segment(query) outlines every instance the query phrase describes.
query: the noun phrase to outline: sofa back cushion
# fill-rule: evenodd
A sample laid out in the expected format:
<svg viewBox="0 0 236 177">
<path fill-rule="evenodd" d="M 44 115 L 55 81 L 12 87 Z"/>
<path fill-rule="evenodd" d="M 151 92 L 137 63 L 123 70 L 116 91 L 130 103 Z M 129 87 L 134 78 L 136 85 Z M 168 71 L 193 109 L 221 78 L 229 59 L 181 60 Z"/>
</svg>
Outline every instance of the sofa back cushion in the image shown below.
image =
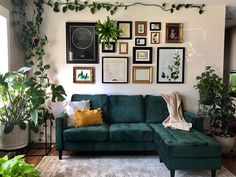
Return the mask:
<svg viewBox="0 0 236 177">
<path fill-rule="evenodd" d="M 164 99 L 160 96 L 147 95 L 145 96 L 146 110 L 146 122 L 149 123 L 161 123 L 167 118 L 169 114 L 168 110 L 167 105 Z"/>
<path fill-rule="evenodd" d="M 93 109 L 101 108 L 103 112 L 103 118 L 106 123 L 109 116 L 109 104 L 108 95 L 104 94 L 89 95 L 87 94 L 75 94 L 73 95 L 72 96 L 71 101 L 77 101 L 86 100 L 90 100 L 90 105 L 92 110 Z"/>
<path fill-rule="evenodd" d="M 110 114 L 109 119 L 110 123 L 137 123 L 144 122 L 145 120 L 145 106 L 144 99 L 142 95 L 134 95 L 130 96 L 126 95 L 111 95 L 110 97 L 109 95 L 110 105 Z"/>
</svg>

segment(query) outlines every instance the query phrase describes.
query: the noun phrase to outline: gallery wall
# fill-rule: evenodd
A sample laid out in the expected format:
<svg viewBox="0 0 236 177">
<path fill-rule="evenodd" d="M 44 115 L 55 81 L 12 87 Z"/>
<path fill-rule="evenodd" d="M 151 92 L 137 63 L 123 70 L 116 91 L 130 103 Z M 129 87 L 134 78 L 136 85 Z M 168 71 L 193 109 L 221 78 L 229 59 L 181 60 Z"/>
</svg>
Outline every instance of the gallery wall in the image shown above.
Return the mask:
<svg viewBox="0 0 236 177">
<path fill-rule="evenodd" d="M 108 54 L 102 53 L 100 48 L 99 64 L 66 64 L 66 39 L 65 22 L 96 22 L 99 18 L 102 22 L 109 14 L 106 12 L 98 12 L 93 16 L 87 9 L 79 13 L 69 12 L 65 14 L 53 12 L 48 6 L 45 10 L 45 20 L 42 27 L 42 32 L 46 34 L 50 40 L 47 50 L 46 60 L 51 66 L 49 78 L 54 82 L 63 85 L 68 95 L 68 100 L 73 93 L 88 94 L 97 94 L 101 93 L 112 94 L 148 94 L 159 95 L 162 93 L 170 93 L 177 90 L 183 97 L 185 109 L 196 112 L 199 97 L 197 91 L 192 88 L 196 82 L 195 77 L 203 71 L 206 65 L 212 65 L 217 72 L 221 77 L 223 73 L 224 34 L 225 22 L 225 6 L 207 6 L 205 12 L 200 16 L 196 10 L 192 9 L 183 10 L 173 13 L 165 12 L 155 7 L 134 6 L 125 11 L 120 10 L 110 18 L 117 20 L 133 21 L 133 40 L 121 40 L 129 43 L 129 53 L 126 55 L 121 55 L 117 53 Z M 148 29 L 147 42 L 147 46 L 153 47 L 153 63 L 146 66 L 153 66 L 153 72 L 154 82 L 151 84 L 133 84 L 132 81 L 131 67 L 135 65 L 132 64 L 132 48 L 134 45 L 134 21 L 141 21 L 154 22 L 162 22 L 161 39 L 161 44 L 150 45 L 150 32 Z M 185 70 L 185 75 L 184 84 L 156 84 L 157 60 L 157 47 L 186 47 Z M 101 57 L 108 56 L 129 56 L 129 84 L 103 84 L 101 79 L 102 73 Z M 95 83 L 91 84 L 77 84 L 73 83 L 73 66 L 90 66 L 95 67 Z M 183 38 L 183 43 L 179 44 L 169 44 L 165 43 L 165 23 L 184 23 Z"/>
</svg>

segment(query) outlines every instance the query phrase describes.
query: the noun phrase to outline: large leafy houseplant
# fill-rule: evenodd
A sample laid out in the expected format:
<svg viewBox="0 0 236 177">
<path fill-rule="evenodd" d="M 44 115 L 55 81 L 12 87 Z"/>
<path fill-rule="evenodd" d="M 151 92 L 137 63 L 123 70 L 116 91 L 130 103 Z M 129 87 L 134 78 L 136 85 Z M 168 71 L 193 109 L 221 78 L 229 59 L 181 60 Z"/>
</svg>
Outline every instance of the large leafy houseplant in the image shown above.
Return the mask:
<svg viewBox="0 0 236 177">
<path fill-rule="evenodd" d="M 46 109 L 44 104 L 46 100 L 50 98 L 54 101 L 60 101 L 64 100 L 65 92 L 62 86 L 58 85 L 48 84 L 46 88 L 50 88 L 51 92 L 46 91 L 45 86 L 34 77 L 28 77 L 27 73 L 31 70 L 31 67 L 24 67 L 15 72 L 10 72 L 3 74 L 5 75 L 0 75 L 0 100 L 1 104 L 0 109 L 0 125 L 4 126 L 4 133 L 10 133 L 13 129 L 15 125 L 19 125 L 20 129 L 25 129 L 26 127 L 25 121 L 29 120 L 34 123 L 30 124 L 34 130 L 37 131 L 37 127 L 42 119 L 42 114 Z"/>
<path fill-rule="evenodd" d="M 235 110 L 235 106 L 232 101 L 233 100 L 230 96 L 229 89 L 228 85 L 222 83 L 221 86 L 216 94 L 215 98 L 213 102 L 213 105 L 209 112 L 211 117 L 211 125 L 214 129 L 214 134 L 219 135 L 217 136 L 229 137 L 231 136 L 230 131 L 230 126 L 232 122 L 236 120 L 235 115 L 234 117 Z"/>
<path fill-rule="evenodd" d="M 206 66 L 205 71 L 200 74 L 202 75 L 197 76 L 196 79 L 198 82 L 195 86 L 194 84 L 194 88 L 199 90 L 200 102 L 205 105 L 210 105 L 212 104 L 216 94 L 220 88 L 222 79 L 216 74 L 214 69 L 211 68 L 211 66 Z"/>
<path fill-rule="evenodd" d="M 3 177 L 39 177 L 40 175 L 39 171 L 36 168 L 36 167 L 25 162 L 24 157 L 24 155 L 18 155 L 11 159 L 8 158 L 8 156 L 3 156 L 5 157 L 0 158 L 0 175 Z"/>
<path fill-rule="evenodd" d="M 116 42 L 121 32 L 117 27 L 117 23 L 116 21 L 109 18 L 109 16 L 108 16 L 106 21 L 103 24 L 99 19 L 96 23 L 96 32 L 99 38 L 99 42 L 102 43 L 106 43 L 104 44 L 110 45 L 110 42 L 114 41 Z"/>
</svg>

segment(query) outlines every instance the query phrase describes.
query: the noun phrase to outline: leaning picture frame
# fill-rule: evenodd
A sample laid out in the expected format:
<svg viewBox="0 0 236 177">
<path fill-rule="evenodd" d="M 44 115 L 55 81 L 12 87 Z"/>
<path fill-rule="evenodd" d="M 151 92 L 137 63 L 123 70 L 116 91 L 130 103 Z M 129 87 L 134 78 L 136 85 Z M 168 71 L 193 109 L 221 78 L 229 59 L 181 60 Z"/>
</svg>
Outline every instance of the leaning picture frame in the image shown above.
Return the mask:
<svg viewBox="0 0 236 177">
<path fill-rule="evenodd" d="M 132 39 L 132 21 L 117 21 L 117 27 L 121 32 L 117 39 Z"/>
<path fill-rule="evenodd" d="M 102 83 L 128 83 L 128 57 L 110 57 L 106 56 L 108 57 L 102 57 Z"/>
<path fill-rule="evenodd" d="M 151 66 L 133 66 L 132 75 L 132 82 L 135 83 L 144 83 L 149 84 L 153 82 L 153 67 Z"/>
<path fill-rule="evenodd" d="M 96 26 L 95 28 L 96 23 L 67 22 L 66 25 L 66 62 L 69 63 L 97 63 L 99 62 L 98 57 L 99 59 L 98 52 L 99 52 L 98 37 L 96 34 Z"/>
<path fill-rule="evenodd" d="M 152 47 L 133 47 L 133 63 L 138 64 L 151 64 L 152 62 Z"/>
<path fill-rule="evenodd" d="M 159 47 L 157 50 L 157 83 L 184 83 L 184 75 L 185 57 L 185 48 L 183 47 Z"/>
<path fill-rule="evenodd" d="M 166 23 L 166 43 L 182 43 L 183 41 L 183 23 Z"/>
<path fill-rule="evenodd" d="M 94 68 L 92 67 L 73 67 L 73 82 L 76 83 L 93 83 L 94 81 Z"/>
</svg>

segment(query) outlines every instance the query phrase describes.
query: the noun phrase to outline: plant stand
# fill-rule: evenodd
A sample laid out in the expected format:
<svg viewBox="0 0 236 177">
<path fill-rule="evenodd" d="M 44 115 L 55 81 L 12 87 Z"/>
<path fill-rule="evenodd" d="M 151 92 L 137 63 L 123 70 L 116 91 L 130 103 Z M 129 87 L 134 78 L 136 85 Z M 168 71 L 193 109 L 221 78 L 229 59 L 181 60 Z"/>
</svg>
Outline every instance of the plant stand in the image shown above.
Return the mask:
<svg viewBox="0 0 236 177">
<path fill-rule="evenodd" d="M 49 124 L 47 120 L 44 121 L 43 125 L 45 142 L 44 143 L 40 143 L 40 145 L 39 147 L 39 143 L 37 143 L 31 142 L 31 135 L 30 138 L 28 149 L 28 151 L 27 155 L 30 156 L 47 156 L 49 154 L 53 147 L 52 138 L 52 121 L 50 118 L 49 121 L 50 122 Z M 37 154 L 29 152 L 34 149 L 39 149 L 44 150 L 44 152 Z M 48 131 L 48 126 L 49 128 L 49 132 Z M 49 138 L 48 136 L 48 132 L 49 134 Z"/>
</svg>

